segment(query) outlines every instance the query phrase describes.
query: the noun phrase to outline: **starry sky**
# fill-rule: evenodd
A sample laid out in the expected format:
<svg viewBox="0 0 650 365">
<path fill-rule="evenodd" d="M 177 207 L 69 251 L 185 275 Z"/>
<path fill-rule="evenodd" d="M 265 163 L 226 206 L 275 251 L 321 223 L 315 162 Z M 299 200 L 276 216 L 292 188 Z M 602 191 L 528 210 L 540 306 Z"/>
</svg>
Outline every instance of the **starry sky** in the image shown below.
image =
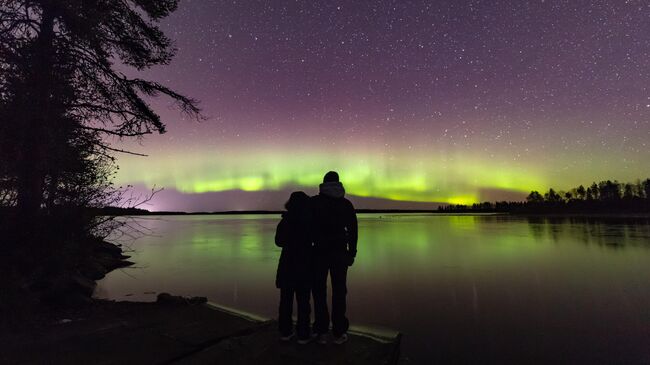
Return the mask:
<svg viewBox="0 0 650 365">
<path fill-rule="evenodd" d="M 397 1 L 258 1 L 254 0 L 226 1 L 181 0 L 178 10 L 159 25 L 175 42 L 178 52 L 171 64 L 139 73 L 200 100 L 206 121 L 190 121 L 171 108 L 169 99 L 151 101 L 169 127 L 167 134 L 151 136 L 140 142 L 115 142 L 119 145 L 150 157 L 120 155 L 117 182 L 145 189 L 155 186 L 167 189 L 152 202 L 151 210 L 280 209 L 286 192 L 300 188 L 314 194 L 326 170 L 338 170 L 348 193 L 363 207 L 416 207 L 436 203 L 470 203 L 487 200 L 520 199 L 533 189 L 565 189 L 603 179 L 630 181 L 650 176 L 650 2 L 638 0 L 596 1 L 571 0 Z"/>
</svg>

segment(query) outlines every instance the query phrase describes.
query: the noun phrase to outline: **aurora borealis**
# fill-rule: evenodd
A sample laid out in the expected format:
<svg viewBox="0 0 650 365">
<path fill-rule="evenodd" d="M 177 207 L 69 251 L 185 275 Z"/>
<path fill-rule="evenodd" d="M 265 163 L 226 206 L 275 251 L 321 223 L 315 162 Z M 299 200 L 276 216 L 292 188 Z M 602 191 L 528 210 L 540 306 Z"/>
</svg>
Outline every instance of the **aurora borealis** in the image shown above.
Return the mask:
<svg viewBox="0 0 650 365">
<path fill-rule="evenodd" d="M 350 195 L 411 202 L 460 203 L 522 197 L 533 189 L 544 190 L 550 186 L 563 189 L 601 179 L 636 180 L 650 174 L 650 36 L 650 5 L 645 1 L 295 1 L 214 1 L 182 0 L 176 13 L 161 23 L 162 29 L 175 40 L 178 53 L 170 65 L 142 72 L 143 76 L 154 79 L 199 100 L 207 120 L 200 123 L 185 120 L 163 100 L 153 101 L 167 125 L 168 134 L 147 137 L 141 144 L 115 141 L 118 145 L 150 156 L 119 156 L 118 183 L 146 187 L 157 186 L 184 194 L 241 193 L 246 204 L 235 206 L 215 200 L 200 206 L 175 205 L 160 193 L 150 209 L 182 210 L 279 209 L 280 200 L 262 203 L 258 199 L 263 193 L 297 188 L 314 190 L 327 170 L 338 170 Z"/>
</svg>

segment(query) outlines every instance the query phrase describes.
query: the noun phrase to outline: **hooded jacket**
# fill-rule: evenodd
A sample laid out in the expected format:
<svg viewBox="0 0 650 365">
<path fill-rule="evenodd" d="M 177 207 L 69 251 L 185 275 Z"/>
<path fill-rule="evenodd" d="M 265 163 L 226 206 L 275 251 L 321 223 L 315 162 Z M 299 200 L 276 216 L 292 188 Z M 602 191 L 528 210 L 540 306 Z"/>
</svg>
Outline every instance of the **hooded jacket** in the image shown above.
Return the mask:
<svg viewBox="0 0 650 365">
<path fill-rule="evenodd" d="M 354 257 L 357 251 L 357 240 L 358 236 L 357 219 L 354 207 L 350 201 L 344 197 L 346 191 L 340 182 L 326 182 L 319 186 L 319 194 L 311 198 L 312 206 L 314 241 L 314 246 L 317 251 L 342 251 L 346 250 Z"/>
<path fill-rule="evenodd" d="M 311 228 L 312 220 L 310 210 L 298 212 L 284 212 L 276 230 L 275 242 L 278 247 L 282 247 L 281 255 L 279 261 L 276 276 L 276 287 L 310 288 L 311 284 L 311 271 L 313 256 L 313 250 Z"/>
</svg>

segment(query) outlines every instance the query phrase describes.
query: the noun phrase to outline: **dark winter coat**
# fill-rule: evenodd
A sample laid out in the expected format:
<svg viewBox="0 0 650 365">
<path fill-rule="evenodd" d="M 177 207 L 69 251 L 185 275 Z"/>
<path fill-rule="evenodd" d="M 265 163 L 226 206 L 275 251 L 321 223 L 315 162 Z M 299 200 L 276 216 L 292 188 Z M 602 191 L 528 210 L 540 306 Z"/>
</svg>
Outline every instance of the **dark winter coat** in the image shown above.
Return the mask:
<svg viewBox="0 0 650 365">
<path fill-rule="evenodd" d="M 311 198 L 314 232 L 314 245 L 317 255 L 328 253 L 347 251 L 352 257 L 356 257 L 358 233 L 357 219 L 354 207 L 350 201 L 344 197 L 345 191 L 340 182 L 328 182 L 320 185 L 320 194 Z"/>
<path fill-rule="evenodd" d="M 285 212 L 277 227 L 275 238 L 276 245 L 282 248 L 276 276 L 276 287 L 281 288 L 311 288 L 311 272 L 313 257 L 313 248 L 311 230 L 311 220 L 310 211 L 298 213 Z"/>
</svg>

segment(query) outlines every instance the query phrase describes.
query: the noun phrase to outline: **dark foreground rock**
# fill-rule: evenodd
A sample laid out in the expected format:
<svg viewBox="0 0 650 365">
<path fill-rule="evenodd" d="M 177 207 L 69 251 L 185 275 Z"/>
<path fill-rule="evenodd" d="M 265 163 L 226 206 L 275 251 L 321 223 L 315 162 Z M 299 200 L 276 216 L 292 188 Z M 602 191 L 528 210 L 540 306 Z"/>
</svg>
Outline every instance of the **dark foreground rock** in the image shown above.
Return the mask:
<svg viewBox="0 0 650 365">
<path fill-rule="evenodd" d="M 24 328 L 20 331 L 0 331 L 0 341 L 3 345 L 0 354 L 0 364 L 32 364 L 37 363 L 60 364 L 255 364 L 396 364 L 400 340 L 378 341 L 363 336 L 352 335 L 349 342 L 341 346 L 310 344 L 302 346 L 295 343 L 279 343 L 276 328 L 276 323 L 272 321 L 256 321 L 244 318 L 206 304 L 188 304 L 192 301 L 165 301 L 161 303 L 151 303 L 96 301 L 71 314 L 60 317 L 36 328 Z"/>
<path fill-rule="evenodd" d="M 89 247 L 79 264 L 61 273 L 44 276 L 31 286 L 32 290 L 38 293 L 43 303 L 47 305 L 72 306 L 85 305 L 90 302 L 96 286 L 96 281 L 104 278 L 106 274 L 116 269 L 130 266 L 134 263 L 128 260 L 129 256 L 124 255 L 121 247 L 117 245 L 98 239 L 90 238 L 86 243 Z"/>
<path fill-rule="evenodd" d="M 161 304 L 176 305 L 188 305 L 203 304 L 207 303 L 207 297 L 192 297 L 174 296 L 168 293 L 160 293 L 157 297 L 157 303 Z"/>
</svg>

